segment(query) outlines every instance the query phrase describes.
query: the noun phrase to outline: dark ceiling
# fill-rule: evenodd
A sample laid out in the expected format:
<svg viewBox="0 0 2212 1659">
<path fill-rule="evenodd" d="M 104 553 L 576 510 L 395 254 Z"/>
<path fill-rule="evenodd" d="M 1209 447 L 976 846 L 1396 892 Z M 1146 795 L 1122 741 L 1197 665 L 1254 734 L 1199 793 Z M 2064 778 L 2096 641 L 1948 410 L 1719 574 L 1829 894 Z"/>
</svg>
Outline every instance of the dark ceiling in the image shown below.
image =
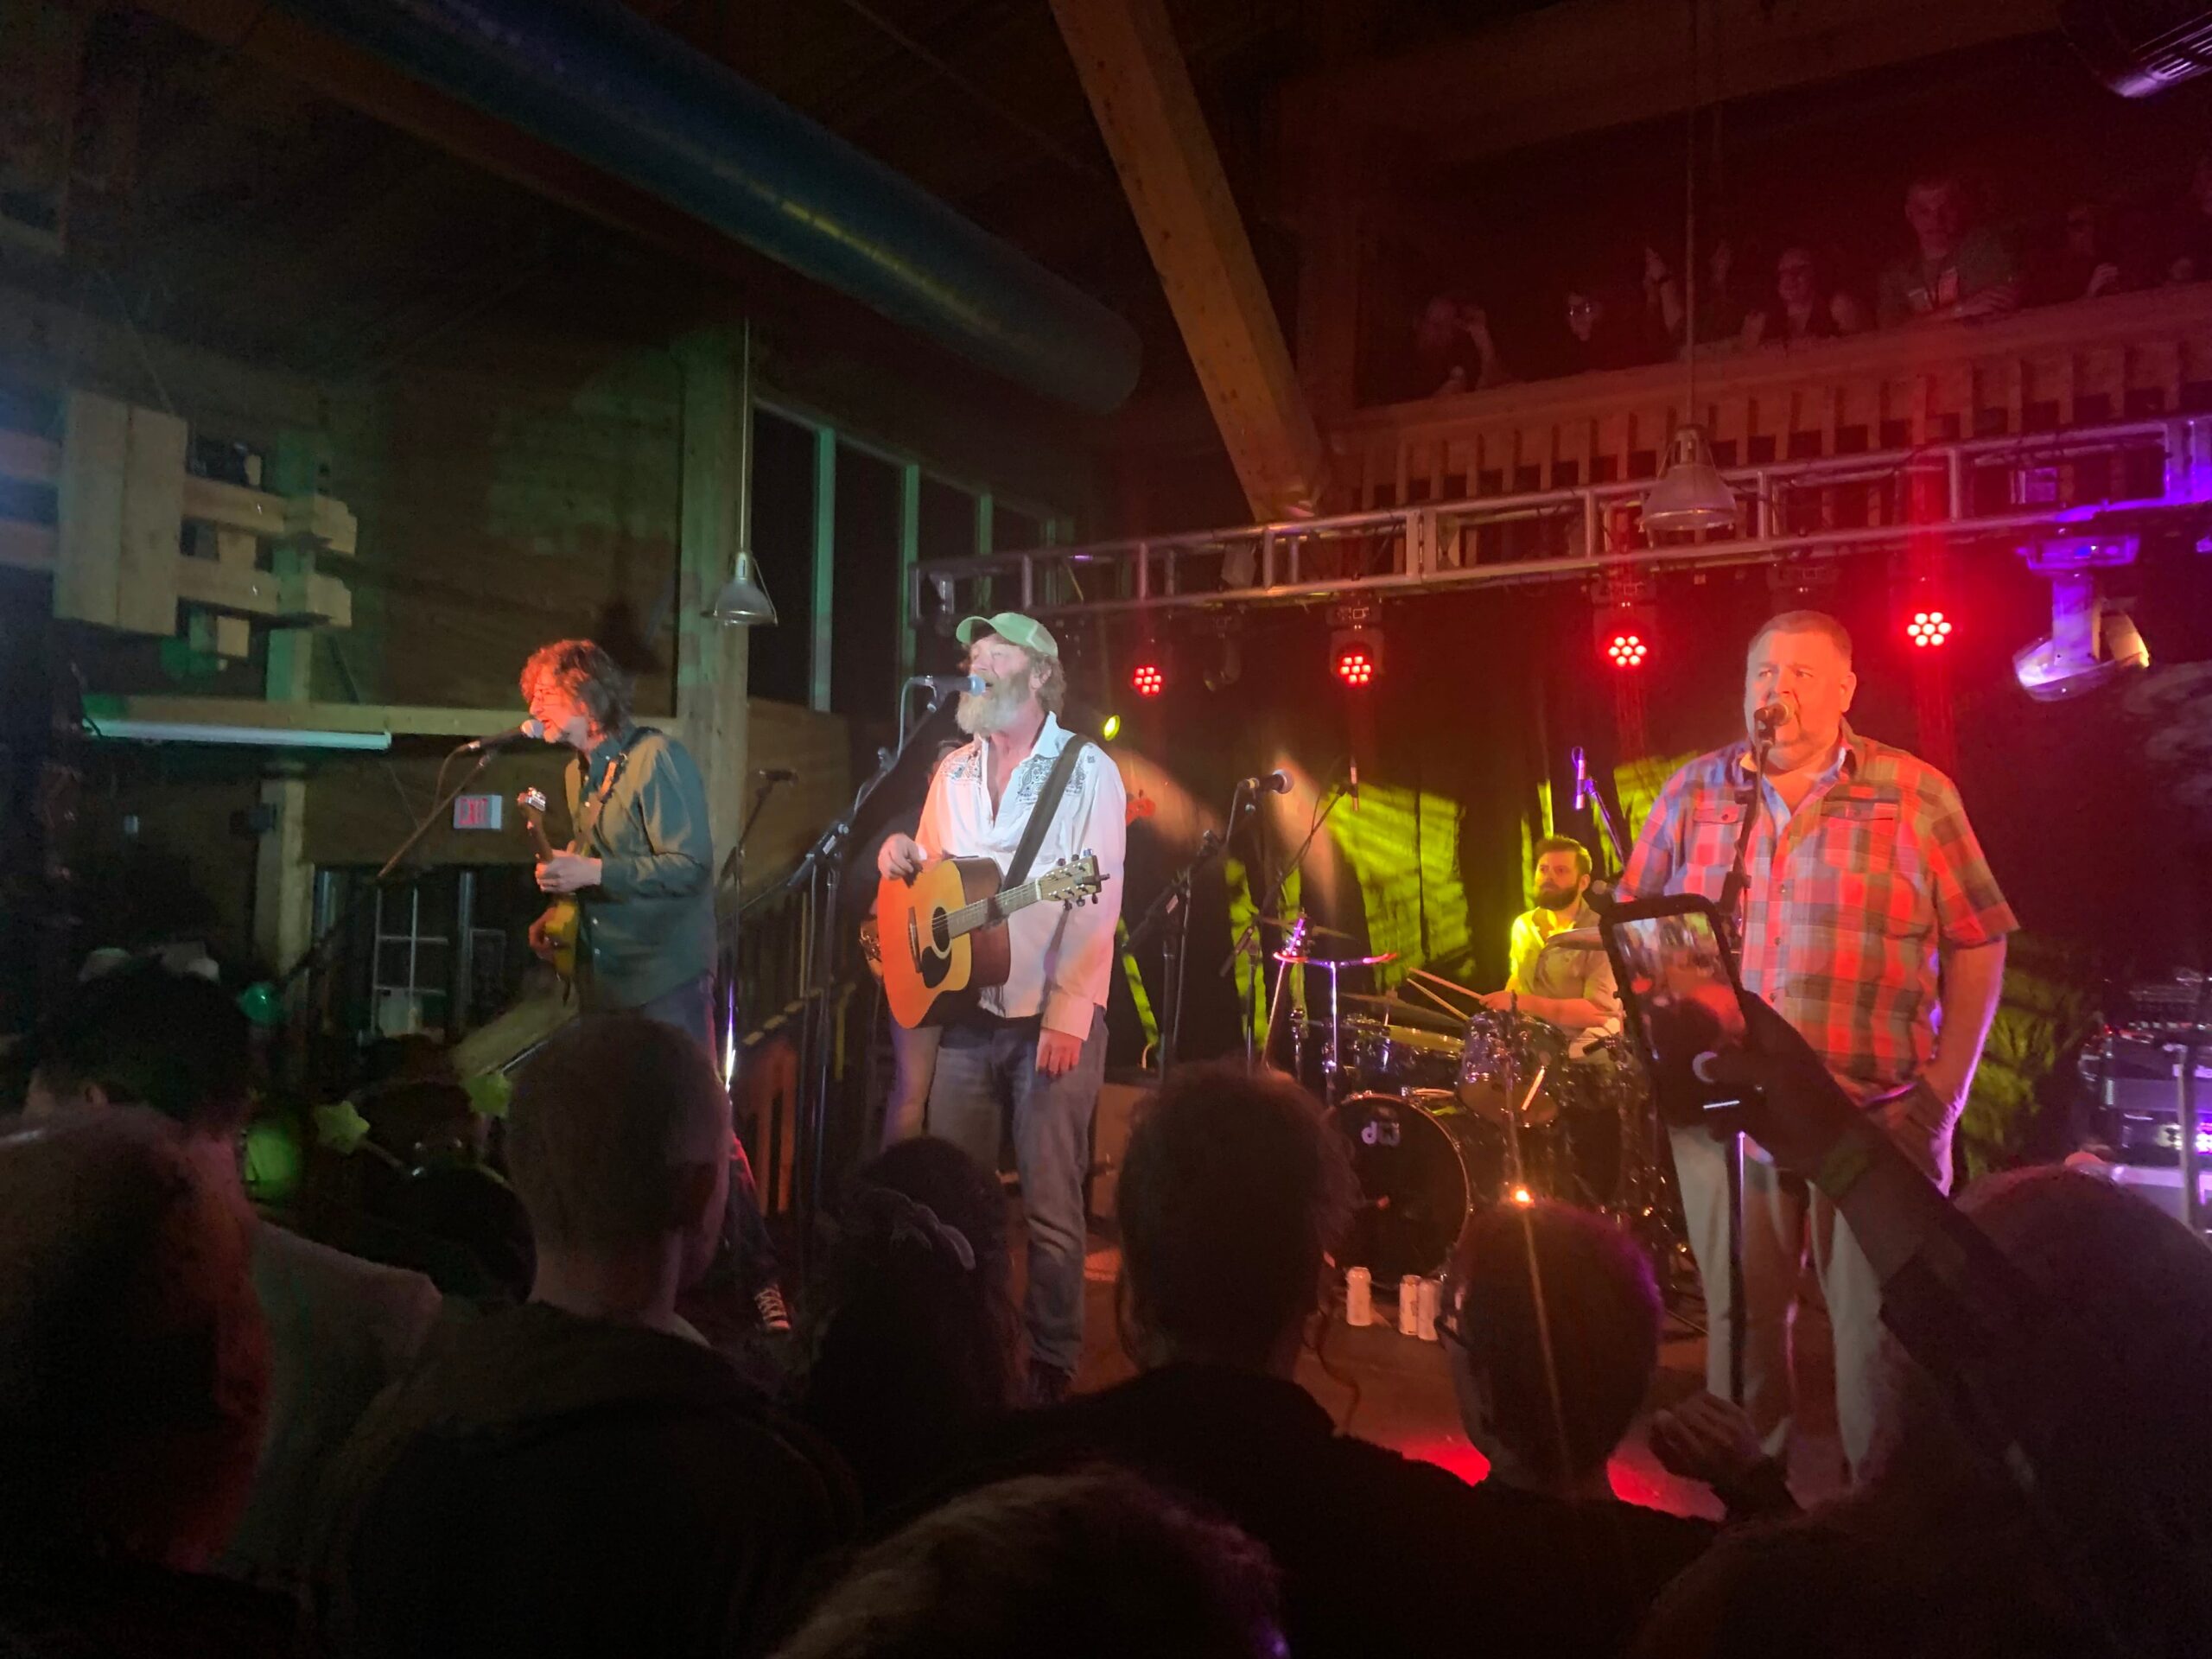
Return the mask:
<svg viewBox="0 0 2212 1659">
<path fill-rule="evenodd" d="M 610 285 L 634 296 L 668 272 L 666 256 L 340 104 L 255 60 L 242 38 L 222 45 L 119 7 L 100 18 L 89 56 L 92 74 L 137 88 L 135 162 L 125 188 L 76 193 L 65 260 L 0 251 L 0 276 L 165 334 L 340 380 L 372 376 L 493 316 L 573 315 L 580 302 L 605 317 Z M 1128 315 L 1145 337 L 1150 393 L 1187 384 L 1187 362 L 1046 0 L 638 0 L 639 10 L 919 183 Z M 1275 207 L 1273 92 L 1288 75 L 1417 43 L 1546 0 L 1171 0 L 1170 11 L 1265 272 L 1285 295 L 1294 252 Z"/>
</svg>

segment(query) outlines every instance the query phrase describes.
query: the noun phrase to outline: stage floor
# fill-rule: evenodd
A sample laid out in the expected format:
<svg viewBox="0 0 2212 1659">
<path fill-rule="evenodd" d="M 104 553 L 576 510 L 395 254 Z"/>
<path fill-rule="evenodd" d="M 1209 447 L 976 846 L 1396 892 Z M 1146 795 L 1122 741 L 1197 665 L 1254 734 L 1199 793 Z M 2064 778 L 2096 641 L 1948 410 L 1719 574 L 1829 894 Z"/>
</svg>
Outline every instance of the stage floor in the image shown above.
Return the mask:
<svg viewBox="0 0 2212 1659">
<path fill-rule="evenodd" d="M 1298 1378 L 1331 1412 L 1343 1429 L 1478 1481 L 1488 1465 L 1461 1430 L 1441 1344 L 1400 1336 L 1392 1323 L 1353 1329 L 1339 1317 L 1331 1323 L 1322 1345 L 1327 1370 L 1310 1348 L 1301 1357 Z M 1791 1484 L 1800 1501 L 1809 1504 L 1843 1488 L 1842 1459 L 1834 1417 L 1832 1353 L 1827 1318 L 1810 1274 L 1795 1332 L 1795 1357 L 1802 1408 L 1791 1461 Z M 1080 1391 L 1103 1388 L 1132 1374 L 1134 1367 L 1122 1351 L 1114 1325 L 1114 1287 L 1120 1253 L 1113 1236 L 1094 1227 L 1087 1264 L 1085 1344 L 1076 1385 Z M 1719 1518 L 1720 1508 L 1706 1489 L 1669 1474 L 1649 1453 L 1641 1417 L 1611 1466 L 1611 1484 L 1621 1497 L 1680 1513 Z M 1704 1338 L 1671 1321 L 1646 1413 L 1690 1395 L 1703 1383 Z M 1378 1316 L 1392 1318 L 1392 1305 L 1378 1299 Z M 1020 1274 L 1020 1248 L 1016 1242 L 1016 1274 Z"/>
</svg>

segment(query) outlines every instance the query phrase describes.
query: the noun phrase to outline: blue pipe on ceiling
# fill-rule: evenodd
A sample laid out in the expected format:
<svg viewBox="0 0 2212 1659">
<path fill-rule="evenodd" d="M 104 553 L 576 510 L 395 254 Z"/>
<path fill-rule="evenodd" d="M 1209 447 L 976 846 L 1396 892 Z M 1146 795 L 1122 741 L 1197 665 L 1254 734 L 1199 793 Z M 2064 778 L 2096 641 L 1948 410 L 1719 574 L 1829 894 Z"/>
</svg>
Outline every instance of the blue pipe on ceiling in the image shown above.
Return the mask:
<svg viewBox="0 0 2212 1659">
<path fill-rule="evenodd" d="M 614 0 L 278 0 L 288 11 L 490 115 L 565 150 L 1009 379 L 1055 399 L 1102 414 L 1121 404 L 1135 384 L 1141 352 L 1134 329 L 1109 308 L 973 224 L 899 175 Z"/>
</svg>

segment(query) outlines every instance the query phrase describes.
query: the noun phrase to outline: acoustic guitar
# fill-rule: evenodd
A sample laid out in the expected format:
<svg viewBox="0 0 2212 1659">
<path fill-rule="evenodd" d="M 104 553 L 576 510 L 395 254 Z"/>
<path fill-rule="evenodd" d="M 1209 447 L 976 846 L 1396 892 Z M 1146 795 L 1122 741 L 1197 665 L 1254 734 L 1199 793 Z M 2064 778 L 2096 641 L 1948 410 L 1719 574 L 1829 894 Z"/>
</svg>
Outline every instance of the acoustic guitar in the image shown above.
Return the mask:
<svg viewBox="0 0 2212 1659">
<path fill-rule="evenodd" d="M 563 986 L 573 985 L 575 975 L 582 909 L 575 899 L 565 897 L 556 899 L 546 914 L 545 935 L 552 948 L 550 962 Z M 556 852 L 544 832 L 543 819 L 549 805 L 543 791 L 532 786 L 521 791 L 517 798 L 536 856 L 542 862 Z"/>
<path fill-rule="evenodd" d="M 1011 946 L 1005 922 L 1014 912 L 1042 901 L 1078 906 L 1100 893 L 1103 883 L 1095 855 L 1087 853 L 1059 862 L 1036 878 L 1004 893 L 998 890 L 1001 874 L 995 861 L 987 857 L 931 860 L 911 878 L 888 877 L 880 885 L 874 918 L 862 931 L 862 950 L 882 978 L 887 1004 L 900 1026 L 910 1028 L 945 1022 L 974 1004 L 982 989 L 1004 983 L 1011 969 Z"/>
</svg>

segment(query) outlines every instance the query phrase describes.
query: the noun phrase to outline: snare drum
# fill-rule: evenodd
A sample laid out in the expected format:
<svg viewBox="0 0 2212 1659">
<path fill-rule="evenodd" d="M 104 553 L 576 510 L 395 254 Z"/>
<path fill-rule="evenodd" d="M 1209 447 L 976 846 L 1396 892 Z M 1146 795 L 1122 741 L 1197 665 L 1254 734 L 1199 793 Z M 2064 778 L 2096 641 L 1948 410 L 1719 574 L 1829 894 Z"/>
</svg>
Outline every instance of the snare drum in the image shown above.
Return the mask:
<svg viewBox="0 0 2212 1659">
<path fill-rule="evenodd" d="M 1454 1084 L 1461 1059 L 1462 1041 L 1448 1034 L 1406 1025 L 1389 1025 L 1383 1028 L 1380 1047 L 1371 1055 L 1373 1086 L 1414 1090 L 1429 1090 L 1449 1092 Z"/>
</svg>

